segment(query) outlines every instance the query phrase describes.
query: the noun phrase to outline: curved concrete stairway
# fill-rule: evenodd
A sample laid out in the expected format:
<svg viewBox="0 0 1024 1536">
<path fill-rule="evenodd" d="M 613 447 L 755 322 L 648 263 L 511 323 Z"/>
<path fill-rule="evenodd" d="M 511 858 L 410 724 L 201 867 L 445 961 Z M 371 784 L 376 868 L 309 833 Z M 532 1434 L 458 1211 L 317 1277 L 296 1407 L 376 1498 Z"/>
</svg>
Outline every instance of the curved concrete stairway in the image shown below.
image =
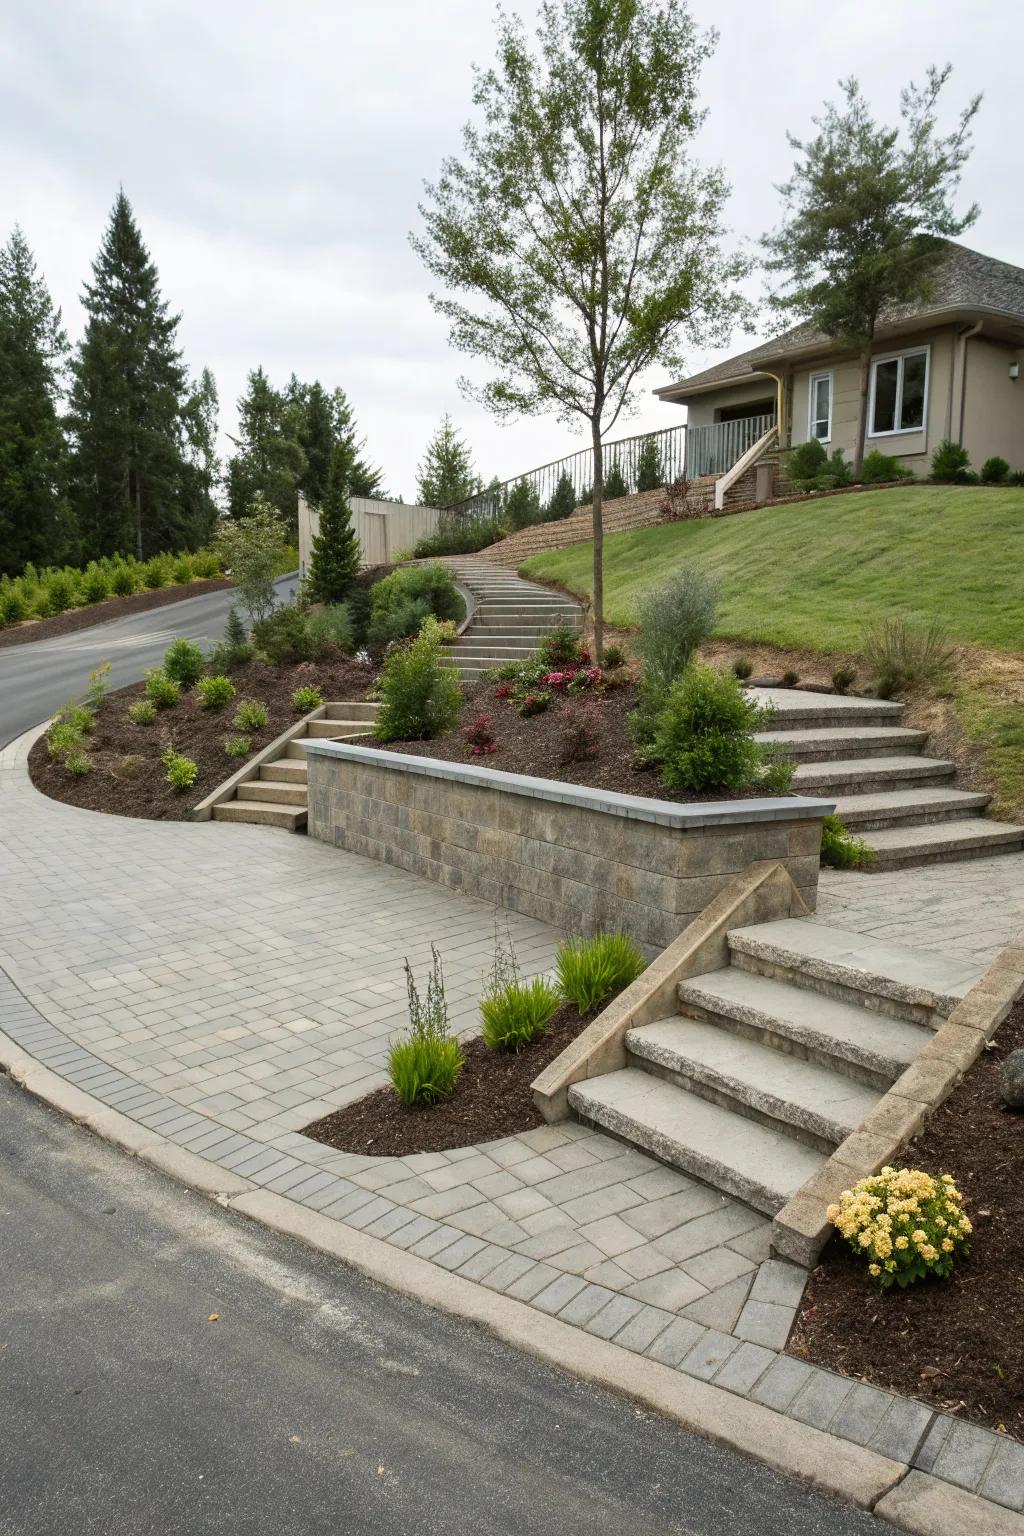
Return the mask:
<svg viewBox="0 0 1024 1536">
<path fill-rule="evenodd" d="M 627 1068 L 578 1083 L 569 1088 L 569 1103 L 577 1116 L 773 1216 L 860 1124 L 978 977 L 973 966 L 800 919 L 786 919 L 728 933 L 729 966 L 691 979 L 678 986 L 678 1013 L 626 1033 Z"/>
<path fill-rule="evenodd" d="M 445 651 L 445 664 L 458 667 L 463 679 L 474 680 L 511 661 L 525 661 L 534 656 L 545 634 L 557 625 L 566 624 L 578 629 L 583 625 L 582 609 L 572 598 L 521 578 L 476 556 L 445 560 L 460 584 L 471 593 L 475 605 L 466 628 Z"/>
<path fill-rule="evenodd" d="M 759 733 L 759 740 L 775 745 L 796 763 L 793 792 L 836 798 L 836 812 L 850 831 L 863 838 L 875 852 L 874 869 L 881 870 L 1020 851 L 1024 846 L 1024 828 L 985 817 L 990 795 L 957 789 L 955 764 L 924 756 L 928 733 L 903 727 L 904 706 L 897 702 L 788 689 L 755 688 L 751 696 L 777 710 L 771 730 Z"/>
<path fill-rule="evenodd" d="M 261 764 L 257 777 L 239 784 L 232 799 L 213 807 L 213 819 L 277 826 L 293 832 L 305 829 L 308 816 L 307 780 L 307 759 L 301 743 L 310 739 L 353 740 L 371 734 L 379 704 L 363 701 L 345 701 L 325 704 L 323 716 L 307 721 L 304 734 L 289 739 L 277 757 Z"/>
</svg>

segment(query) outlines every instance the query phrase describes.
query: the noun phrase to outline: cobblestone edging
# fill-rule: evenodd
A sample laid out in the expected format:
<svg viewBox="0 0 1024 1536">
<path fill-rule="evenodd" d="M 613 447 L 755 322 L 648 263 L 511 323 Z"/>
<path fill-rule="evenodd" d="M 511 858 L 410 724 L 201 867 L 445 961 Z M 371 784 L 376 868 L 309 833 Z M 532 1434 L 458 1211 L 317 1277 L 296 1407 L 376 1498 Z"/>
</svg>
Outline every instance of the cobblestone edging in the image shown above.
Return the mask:
<svg viewBox="0 0 1024 1536">
<path fill-rule="evenodd" d="M 21 1052 L 88 1097 L 70 1111 L 89 1122 L 89 1102 L 114 1109 L 152 1139 L 197 1154 L 223 1171 L 226 1186 L 272 1192 L 481 1286 L 663 1366 L 915 1467 L 1013 1509 L 1024 1501 L 1024 1447 L 916 1404 L 782 1355 L 804 1279 L 797 1267 L 767 1259 L 768 1220 L 599 1133 L 569 1122 L 455 1152 L 400 1159 L 359 1158 L 335 1152 L 296 1134 L 300 1124 L 379 1082 L 386 1039 L 405 1013 L 399 983 L 389 984 L 399 931 L 416 961 L 439 932 L 453 955 L 452 978 L 463 1028 L 475 1017 L 475 981 L 491 948 L 491 911 L 392 869 L 260 829 L 131 822 L 58 805 L 39 796 L 26 781 L 24 741 L 0 756 L 0 878 L 10 898 L 0 918 L 0 1012 L 15 1075 L 33 1080 L 18 1064 Z M 545 968 L 558 934 L 539 923 L 513 918 L 529 970 Z"/>
</svg>

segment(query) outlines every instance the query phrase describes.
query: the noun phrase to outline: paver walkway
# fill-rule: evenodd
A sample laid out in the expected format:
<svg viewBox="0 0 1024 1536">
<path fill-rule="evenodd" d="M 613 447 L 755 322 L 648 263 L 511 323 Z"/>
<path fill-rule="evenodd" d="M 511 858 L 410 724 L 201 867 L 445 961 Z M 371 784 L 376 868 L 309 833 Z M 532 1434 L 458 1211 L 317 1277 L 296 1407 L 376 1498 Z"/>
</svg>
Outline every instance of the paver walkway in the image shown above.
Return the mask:
<svg viewBox="0 0 1024 1536">
<path fill-rule="evenodd" d="M 0 1029 L 31 1055 L 92 1095 L 231 1172 L 629 1349 L 898 1458 L 922 1457 L 936 1474 L 1011 1505 L 1014 1488 L 1024 1497 L 1024 1449 L 907 1401 L 780 1355 L 804 1284 L 801 1270 L 767 1259 L 768 1221 L 745 1206 L 596 1132 L 571 1122 L 448 1153 L 374 1159 L 335 1152 L 297 1134 L 301 1125 L 381 1083 L 388 1039 L 406 1026 L 402 956 L 424 971 L 432 939 L 443 953 L 456 1026 L 474 1030 L 480 980 L 491 959 L 492 910 L 392 868 L 277 831 L 209 824 L 154 823 L 98 815 L 49 801 L 31 788 L 25 768 L 28 737 L 0 753 Z M 900 918 L 885 930 L 906 942 L 917 892 L 931 892 L 929 914 L 952 928 L 966 899 L 960 880 L 969 873 L 986 916 L 973 933 L 978 957 L 1024 927 L 1024 857 L 1002 857 L 986 882 L 985 863 L 873 877 L 825 877 L 821 919 L 870 932 L 880 920 L 860 886 L 877 882 Z M 512 933 L 527 972 L 547 968 L 560 935 L 544 924 L 510 913 Z"/>
</svg>

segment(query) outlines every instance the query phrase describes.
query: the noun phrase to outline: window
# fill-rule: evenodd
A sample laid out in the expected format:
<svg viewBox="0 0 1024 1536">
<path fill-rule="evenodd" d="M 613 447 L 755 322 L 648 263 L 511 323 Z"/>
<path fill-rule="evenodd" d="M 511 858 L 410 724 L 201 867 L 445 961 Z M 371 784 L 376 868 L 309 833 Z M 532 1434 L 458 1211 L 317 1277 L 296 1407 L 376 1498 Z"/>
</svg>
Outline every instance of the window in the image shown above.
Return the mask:
<svg viewBox="0 0 1024 1536">
<path fill-rule="evenodd" d="M 870 435 L 875 436 L 922 430 L 925 426 L 929 352 L 926 348 L 875 360 L 872 365 L 870 401 Z"/>
<path fill-rule="evenodd" d="M 832 373 L 824 373 L 811 376 L 809 388 L 809 437 L 825 442 L 829 441 L 831 436 L 832 392 Z"/>
</svg>

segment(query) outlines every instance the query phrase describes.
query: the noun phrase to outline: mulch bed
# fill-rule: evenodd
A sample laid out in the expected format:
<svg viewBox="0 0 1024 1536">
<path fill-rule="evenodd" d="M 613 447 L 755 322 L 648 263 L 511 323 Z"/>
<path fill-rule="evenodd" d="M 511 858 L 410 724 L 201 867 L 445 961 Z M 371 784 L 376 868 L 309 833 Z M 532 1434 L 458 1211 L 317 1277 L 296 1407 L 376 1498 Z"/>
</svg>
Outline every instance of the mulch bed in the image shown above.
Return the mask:
<svg viewBox="0 0 1024 1536">
<path fill-rule="evenodd" d="M 464 701 L 458 725 L 451 732 L 430 741 L 387 742 L 386 751 L 463 763 L 643 797 L 690 803 L 717 801 L 757 797 L 763 790 L 691 794 L 665 788 L 656 769 L 638 766 L 626 717 L 637 706 L 637 690 L 634 682 L 599 695 L 592 693 L 553 697 L 548 711 L 522 719 L 510 701 L 497 698 L 493 683 L 481 682 L 464 686 Z M 595 755 L 566 761 L 567 739 L 576 720 L 590 716 L 595 722 L 598 741 Z M 488 715 L 497 751 L 474 757 L 468 750 L 461 730 L 482 715 Z"/>
<path fill-rule="evenodd" d="M 544 1123 L 533 1101 L 529 1086 L 539 1074 L 591 1021 L 595 1014 L 581 1015 L 573 1004 L 562 1004 L 543 1037 L 517 1054 L 489 1049 L 479 1037 L 464 1043 L 465 1064 L 451 1100 L 428 1107 L 406 1107 L 389 1085 L 305 1128 L 304 1135 L 339 1150 L 373 1156 L 401 1156 L 460 1148 L 522 1132 Z"/>
<path fill-rule="evenodd" d="M 61 762 L 49 758 L 44 736 L 36 742 L 29 756 L 29 772 L 35 786 L 50 797 L 80 807 L 120 815 L 171 820 L 189 820 L 193 808 L 246 761 L 226 756 L 225 738 L 250 734 L 254 755 L 298 719 L 290 697 L 301 684 L 317 685 L 327 701 L 361 700 L 374 681 L 375 668 L 347 659 L 307 663 L 277 668 L 254 660 L 231 674 L 238 694 L 223 711 L 203 711 L 192 693 L 184 691 L 178 705 L 160 713 L 152 726 L 137 726 L 127 716 L 128 707 L 145 694 L 142 683 L 109 694 L 93 730 L 83 743 L 93 766 L 91 774 L 73 777 Z M 166 783 L 161 757 L 169 746 L 198 762 L 199 774 L 191 789 L 179 794 Z M 241 698 L 255 698 L 267 706 L 269 725 L 260 731 L 241 731 L 230 723 Z"/>
<path fill-rule="evenodd" d="M 187 583 L 110 599 L 45 619 L 28 621 L 0 630 L 0 648 L 17 645 L 70 633 L 137 613 L 145 612 L 180 600 L 231 587 L 234 583 L 227 578 L 197 580 Z"/>
<path fill-rule="evenodd" d="M 993 1044 L 907 1150 L 905 1162 L 933 1174 L 951 1173 L 962 1191 L 974 1229 L 971 1251 L 949 1278 L 881 1292 L 870 1282 L 865 1264 L 835 1238 L 811 1277 L 788 1350 L 828 1368 L 924 1400 L 939 1410 L 1024 1438 L 1024 1115 L 1006 1109 L 999 1094 L 1002 1063 L 1010 1050 L 1024 1045 L 1024 1004 L 1019 1004 L 999 1029 Z"/>
</svg>

